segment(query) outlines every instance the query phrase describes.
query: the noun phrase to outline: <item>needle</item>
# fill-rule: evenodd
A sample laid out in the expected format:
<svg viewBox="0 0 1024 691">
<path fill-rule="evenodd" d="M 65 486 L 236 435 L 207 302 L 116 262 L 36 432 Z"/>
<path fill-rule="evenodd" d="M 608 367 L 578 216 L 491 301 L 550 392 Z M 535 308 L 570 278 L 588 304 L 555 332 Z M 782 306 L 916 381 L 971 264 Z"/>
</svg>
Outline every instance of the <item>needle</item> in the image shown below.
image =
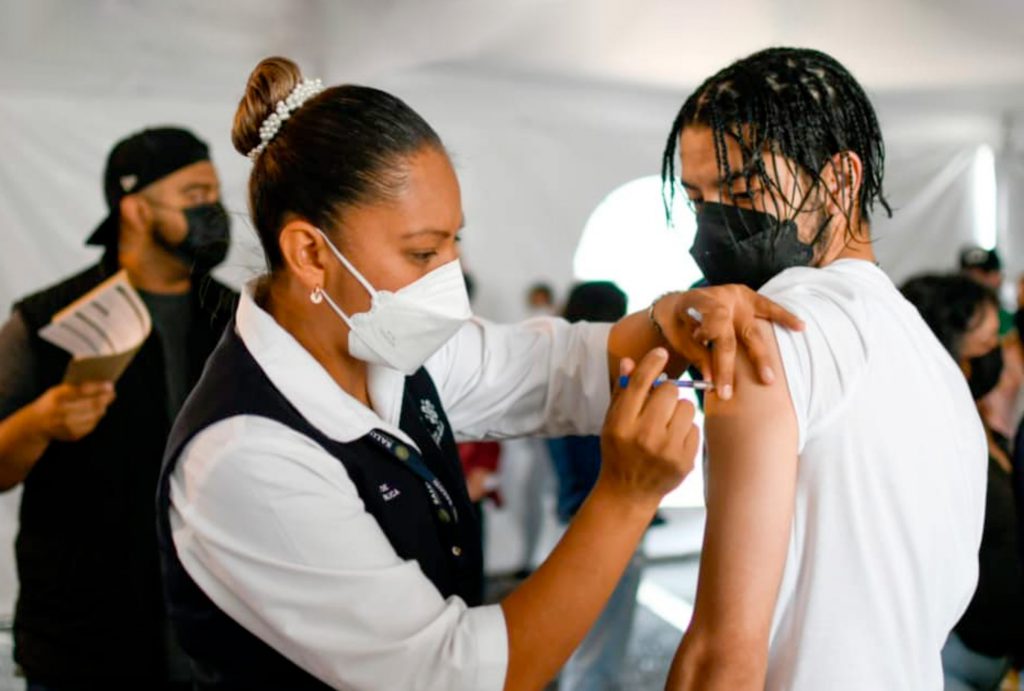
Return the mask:
<svg viewBox="0 0 1024 691">
<path fill-rule="evenodd" d="M 696 390 L 714 390 L 714 382 L 669 379 L 663 375 L 654 382 L 653 386 L 657 386 L 662 383 L 671 383 L 680 388 L 690 388 Z M 630 379 L 628 375 L 619 376 L 619 386 L 625 388 L 629 383 Z"/>
</svg>

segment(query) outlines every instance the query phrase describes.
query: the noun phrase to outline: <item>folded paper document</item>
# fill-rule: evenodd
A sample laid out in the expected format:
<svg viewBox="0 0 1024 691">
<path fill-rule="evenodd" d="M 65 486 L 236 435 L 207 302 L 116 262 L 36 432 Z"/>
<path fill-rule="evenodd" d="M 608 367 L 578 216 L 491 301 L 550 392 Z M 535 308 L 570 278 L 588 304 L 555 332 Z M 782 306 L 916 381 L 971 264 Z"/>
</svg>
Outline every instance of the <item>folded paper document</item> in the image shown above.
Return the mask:
<svg viewBox="0 0 1024 691">
<path fill-rule="evenodd" d="M 115 381 L 121 376 L 152 330 L 152 322 L 146 306 L 128 280 L 126 272 L 121 271 L 70 304 L 55 315 L 49 324 L 40 330 L 39 337 L 69 352 L 73 356 L 64 378 L 66 383 L 77 383 L 88 381 Z"/>
</svg>

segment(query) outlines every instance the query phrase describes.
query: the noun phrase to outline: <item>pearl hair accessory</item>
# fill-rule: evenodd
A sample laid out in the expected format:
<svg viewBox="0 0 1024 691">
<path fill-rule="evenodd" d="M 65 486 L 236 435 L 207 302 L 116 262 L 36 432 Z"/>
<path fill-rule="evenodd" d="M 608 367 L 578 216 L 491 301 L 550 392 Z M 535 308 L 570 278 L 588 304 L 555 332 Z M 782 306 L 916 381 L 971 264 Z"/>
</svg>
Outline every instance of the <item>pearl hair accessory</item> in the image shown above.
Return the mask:
<svg viewBox="0 0 1024 691">
<path fill-rule="evenodd" d="M 259 130 L 261 143 L 250 151 L 247 155 L 250 160 L 254 161 L 276 135 L 285 121 L 308 100 L 324 90 L 321 79 L 306 80 L 305 79 L 298 84 L 284 101 L 277 102 L 275 110 L 262 123 Z"/>
</svg>

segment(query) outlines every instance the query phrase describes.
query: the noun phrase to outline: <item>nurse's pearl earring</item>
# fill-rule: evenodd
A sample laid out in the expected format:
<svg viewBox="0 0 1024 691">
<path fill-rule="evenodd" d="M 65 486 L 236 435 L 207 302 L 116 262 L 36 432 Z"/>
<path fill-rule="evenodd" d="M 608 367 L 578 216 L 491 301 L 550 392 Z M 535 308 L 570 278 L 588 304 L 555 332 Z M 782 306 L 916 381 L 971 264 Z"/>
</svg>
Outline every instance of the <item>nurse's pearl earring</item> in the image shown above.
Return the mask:
<svg viewBox="0 0 1024 691">
<path fill-rule="evenodd" d="M 320 304 L 323 302 L 324 296 L 322 289 L 318 286 L 311 292 L 310 297 L 310 301 L 314 304 Z"/>
</svg>

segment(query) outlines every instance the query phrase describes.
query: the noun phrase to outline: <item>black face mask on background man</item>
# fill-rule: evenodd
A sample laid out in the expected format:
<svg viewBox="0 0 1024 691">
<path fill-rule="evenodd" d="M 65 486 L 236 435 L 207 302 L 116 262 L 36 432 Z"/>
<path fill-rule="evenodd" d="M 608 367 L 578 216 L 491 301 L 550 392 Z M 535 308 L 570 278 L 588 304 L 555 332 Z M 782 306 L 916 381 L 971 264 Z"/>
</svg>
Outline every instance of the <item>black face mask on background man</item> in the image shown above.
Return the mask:
<svg viewBox="0 0 1024 691">
<path fill-rule="evenodd" d="M 969 360 L 970 366 L 970 375 L 967 380 L 974 400 L 979 400 L 995 389 L 1001 377 L 1004 368 L 1004 364 L 1002 348 L 998 346 L 982 356 L 980 356 Z"/>
<path fill-rule="evenodd" d="M 187 221 L 187 232 L 183 240 L 175 245 L 168 244 L 159 231 L 156 235 L 159 243 L 191 268 L 193 274 L 205 274 L 223 262 L 227 255 L 230 244 L 230 217 L 220 201 L 181 209 Z"/>
<path fill-rule="evenodd" d="M 765 212 L 712 202 L 702 202 L 696 214 L 696 234 L 690 253 L 711 285 L 743 284 L 756 291 L 777 274 L 790 267 L 810 265 L 814 254 L 813 245 L 800 242 L 796 224 L 791 220 L 781 220 Z"/>
</svg>

